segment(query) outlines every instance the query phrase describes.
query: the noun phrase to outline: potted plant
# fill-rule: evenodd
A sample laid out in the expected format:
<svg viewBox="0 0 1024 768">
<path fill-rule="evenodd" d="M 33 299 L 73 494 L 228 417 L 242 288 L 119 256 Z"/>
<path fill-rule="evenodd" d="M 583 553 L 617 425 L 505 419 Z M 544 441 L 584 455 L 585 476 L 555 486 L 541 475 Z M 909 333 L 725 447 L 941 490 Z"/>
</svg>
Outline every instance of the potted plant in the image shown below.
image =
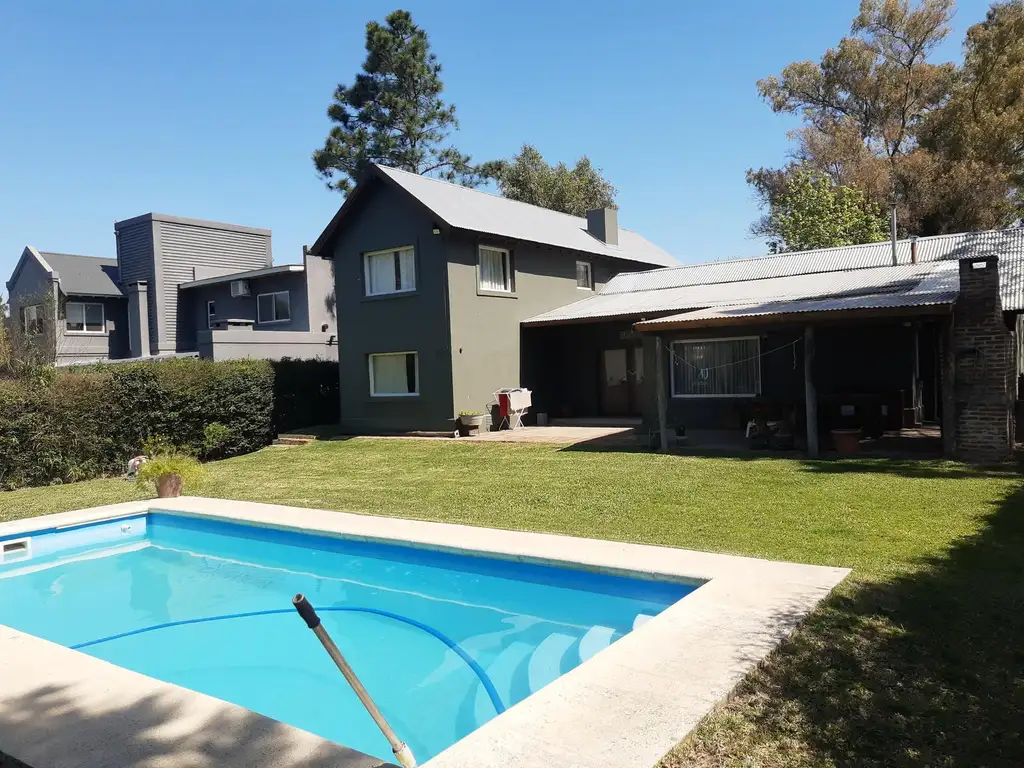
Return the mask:
<svg viewBox="0 0 1024 768">
<path fill-rule="evenodd" d="M 458 418 L 458 429 L 460 437 L 467 437 L 476 434 L 483 427 L 485 419 L 485 414 L 475 411 L 460 411 Z"/>
<path fill-rule="evenodd" d="M 198 460 L 187 454 L 172 450 L 160 453 L 150 457 L 137 468 L 136 482 L 150 490 L 155 490 L 159 498 L 169 498 L 181 496 L 183 486 L 190 485 L 199 480 L 203 473 L 203 469 Z"/>
</svg>

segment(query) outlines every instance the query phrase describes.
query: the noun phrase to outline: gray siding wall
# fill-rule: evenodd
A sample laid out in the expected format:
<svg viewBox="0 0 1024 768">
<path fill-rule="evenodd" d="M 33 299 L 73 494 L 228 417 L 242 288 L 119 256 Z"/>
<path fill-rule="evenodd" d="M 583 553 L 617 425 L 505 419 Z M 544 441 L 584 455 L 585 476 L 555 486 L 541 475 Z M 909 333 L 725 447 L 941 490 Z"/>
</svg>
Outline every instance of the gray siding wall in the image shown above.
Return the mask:
<svg viewBox="0 0 1024 768">
<path fill-rule="evenodd" d="M 103 333 L 67 333 L 63 314 L 58 326 L 56 360 L 57 364 L 83 363 L 111 359 L 121 359 L 129 356 L 129 348 L 127 302 L 126 298 L 62 296 L 62 302 L 100 303 L 104 304 L 105 328 Z"/>
<path fill-rule="evenodd" d="M 194 348 L 195 340 L 185 333 L 181 344 L 178 343 L 179 328 L 187 329 L 190 324 L 188 317 L 178 317 L 178 284 L 194 280 L 194 268 L 198 266 L 223 268 L 239 271 L 263 268 L 272 263 L 270 234 L 259 234 L 170 221 L 158 220 L 154 222 L 154 250 L 158 278 L 155 283 L 150 285 L 150 294 L 155 296 L 158 314 L 157 335 L 160 351 L 187 351 Z"/>
<path fill-rule="evenodd" d="M 453 429 L 451 354 L 446 298 L 447 277 L 441 236 L 432 235 L 433 222 L 426 213 L 402 194 L 377 181 L 369 190 L 339 235 L 333 255 L 334 263 L 341 386 L 341 425 L 347 431 L 358 433 L 374 432 Z M 414 245 L 417 272 L 415 292 L 391 296 L 366 298 L 362 258 L 365 252 Z M 419 397 L 371 398 L 369 388 L 368 355 L 387 352 L 417 352 L 419 360 Z"/>
<path fill-rule="evenodd" d="M 622 264 L 528 243 L 509 243 L 483 236 L 465 235 L 448 238 L 446 249 L 448 260 L 448 286 L 451 320 L 451 340 L 454 389 L 454 410 L 482 411 L 493 400 L 492 393 L 499 388 L 520 386 L 523 382 L 521 371 L 521 321 L 537 314 L 586 298 L 593 293 L 576 287 L 576 260 L 591 262 L 595 288 L 600 288 L 618 271 L 644 269 L 641 265 Z M 512 296 L 479 295 L 477 284 L 477 251 L 480 244 L 510 249 L 515 277 Z"/>
<path fill-rule="evenodd" d="M 115 230 L 116 247 L 119 266 L 120 281 L 123 286 L 145 280 L 148 284 L 148 305 L 150 348 L 154 353 L 157 349 L 157 333 L 156 276 L 153 249 L 153 222 L 148 219 L 136 221 L 125 226 L 118 226 Z"/>
<path fill-rule="evenodd" d="M 207 329 L 207 301 L 214 301 L 217 319 L 246 319 L 254 321 L 254 330 L 271 332 L 286 331 L 310 331 L 307 294 L 305 277 L 301 272 L 249 279 L 251 297 L 230 297 L 230 282 L 189 289 L 180 292 L 179 303 L 180 318 L 178 343 L 181 351 L 194 351 L 196 347 L 196 334 Z M 257 295 L 286 290 L 290 293 L 291 321 L 282 323 L 264 324 L 257 323 Z M 312 330 L 320 331 L 318 326 Z"/>
</svg>

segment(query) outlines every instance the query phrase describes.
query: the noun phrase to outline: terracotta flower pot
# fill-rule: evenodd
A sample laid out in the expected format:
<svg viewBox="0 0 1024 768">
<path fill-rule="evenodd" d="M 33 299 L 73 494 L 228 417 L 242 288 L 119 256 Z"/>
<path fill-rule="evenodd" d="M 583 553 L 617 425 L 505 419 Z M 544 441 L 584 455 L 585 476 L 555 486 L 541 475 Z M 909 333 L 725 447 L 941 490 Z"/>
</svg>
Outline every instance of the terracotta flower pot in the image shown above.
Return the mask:
<svg viewBox="0 0 1024 768">
<path fill-rule="evenodd" d="M 172 498 L 181 496 L 182 484 L 182 478 L 177 474 L 167 474 L 159 477 L 156 482 L 156 486 L 158 497 L 163 498 Z"/>
<path fill-rule="evenodd" d="M 836 451 L 841 454 L 853 454 L 858 452 L 861 433 L 861 429 L 833 429 L 831 431 Z"/>
</svg>

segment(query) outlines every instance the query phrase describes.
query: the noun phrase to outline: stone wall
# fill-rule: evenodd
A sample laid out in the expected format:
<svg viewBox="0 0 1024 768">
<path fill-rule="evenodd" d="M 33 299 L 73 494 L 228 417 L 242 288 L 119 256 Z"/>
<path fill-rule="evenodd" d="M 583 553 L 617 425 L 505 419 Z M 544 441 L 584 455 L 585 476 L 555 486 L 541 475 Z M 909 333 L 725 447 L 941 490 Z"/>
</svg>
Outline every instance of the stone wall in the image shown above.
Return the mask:
<svg viewBox="0 0 1024 768">
<path fill-rule="evenodd" d="M 955 414 L 953 450 L 955 458 L 974 463 L 990 463 L 1008 460 L 1012 455 L 1016 367 L 1014 334 L 1004 324 L 1000 299 L 998 257 L 994 256 L 961 260 L 959 264 L 960 293 L 954 309 L 952 332 L 954 396 Z"/>
</svg>

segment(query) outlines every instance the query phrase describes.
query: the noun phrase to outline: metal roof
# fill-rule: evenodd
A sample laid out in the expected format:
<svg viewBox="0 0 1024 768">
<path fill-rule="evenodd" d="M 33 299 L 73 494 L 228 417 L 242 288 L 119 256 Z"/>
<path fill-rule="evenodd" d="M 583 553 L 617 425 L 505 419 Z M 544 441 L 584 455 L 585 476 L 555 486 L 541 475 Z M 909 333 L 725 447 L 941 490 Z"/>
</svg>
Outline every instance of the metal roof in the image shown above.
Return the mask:
<svg viewBox="0 0 1024 768">
<path fill-rule="evenodd" d="M 937 263 L 956 265 L 958 259 L 996 254 L 1000 257 L 1000 289 L 1003 310 L 1024 312 L 1024 228 L 921 238 L 917 241 L 917 264 L 910 264 L 910 241 L 898 241 L 898 266 L 892 266 L 891 243 L 879 243 L 661 269 L 615 276 L 600 292 L 581 301 L 532 317 L 523 324 L 540 324 L 647 315 L 660 312 L 691 310 L 719 306 L 816 299 L 855 292 L 861 295 L 899 292 L 901 282 L 921 279 Z"/>
<path fill-rule="evenodd" d="M 697 285 L 755 280 L 801 274 L 812 274 L 877 267 L 892 266 L 892 246 L 890 241 L 875 243 L 687 265 L 664 269 L 618 275 L 604 288 L 603 293 L 619 293 Z M 922 262 L 983 256 L 995 253 L 1002 259 L 1024 259 L 1024 228 L 1010 229 L 917 238 L 917 262 Z M 904 266 L 911 264 L 911 240 L 897 241 L 897 263 Z"/>
<path fill-rule="evenodd" d="M 947 310 L 956 302 L 959 291 L 959 274 L 958 263 L 948 261 L 929 264 L 917 276 L 896 282 L 880 282 L 875 288 L 867 287 L 867 292 L 854 291 L 834 294 L 824 297 L 811 297 L 782 301 L 752 302 L 711 307 L 693 312 L 685 312 L 639 323 L 635 326 L 640 330 L 726 324 L 735 319 L 800 314 L 816 312 L 840 312 L 852 310 L 887 310 L 905 308 L 943 307 Z M 859 271 L 858 274 L 875 273 L 886 268 L 878 268 Z M 885 271 L 902 270 L 904 267 L 890 268 Z M 852 273 L 834 273 L 840 275 L 847 275 Z"/>
<path fill-rule="evenodd" d="M 577 217 L 433 178 L 374 164 L 371 173 L 409 194 L 447 226 L 517 240 L 532 242 L 653 266 L 675 266 L 680 262 L 665 251 L 631 230 L 619 228 L 619 244 L 615 246 L 607 244 L 587 232 L 586 218 Z M 318 256 L 325 250 L 352 203 L 367 186 L 365 179 L 347 199 L 309 251 Z"/>
<path fill-rule="evenodd" d="M 187 289 L 211 285 L 238 280 L 250 279 L 287 273 L 299 273 L 305 271 L 305 265 L 281 265 L 214 276 L 178 284 L 179 289 Z"/>
<path fill-rule="evenodd" d="M 100 296 L 123 296 L 119 284 L 119 272 L 118 263 L 116 259 L 50 252 L 38 252 L 58 277 L 61 290 L 67 295 Z"/>
</svg>

